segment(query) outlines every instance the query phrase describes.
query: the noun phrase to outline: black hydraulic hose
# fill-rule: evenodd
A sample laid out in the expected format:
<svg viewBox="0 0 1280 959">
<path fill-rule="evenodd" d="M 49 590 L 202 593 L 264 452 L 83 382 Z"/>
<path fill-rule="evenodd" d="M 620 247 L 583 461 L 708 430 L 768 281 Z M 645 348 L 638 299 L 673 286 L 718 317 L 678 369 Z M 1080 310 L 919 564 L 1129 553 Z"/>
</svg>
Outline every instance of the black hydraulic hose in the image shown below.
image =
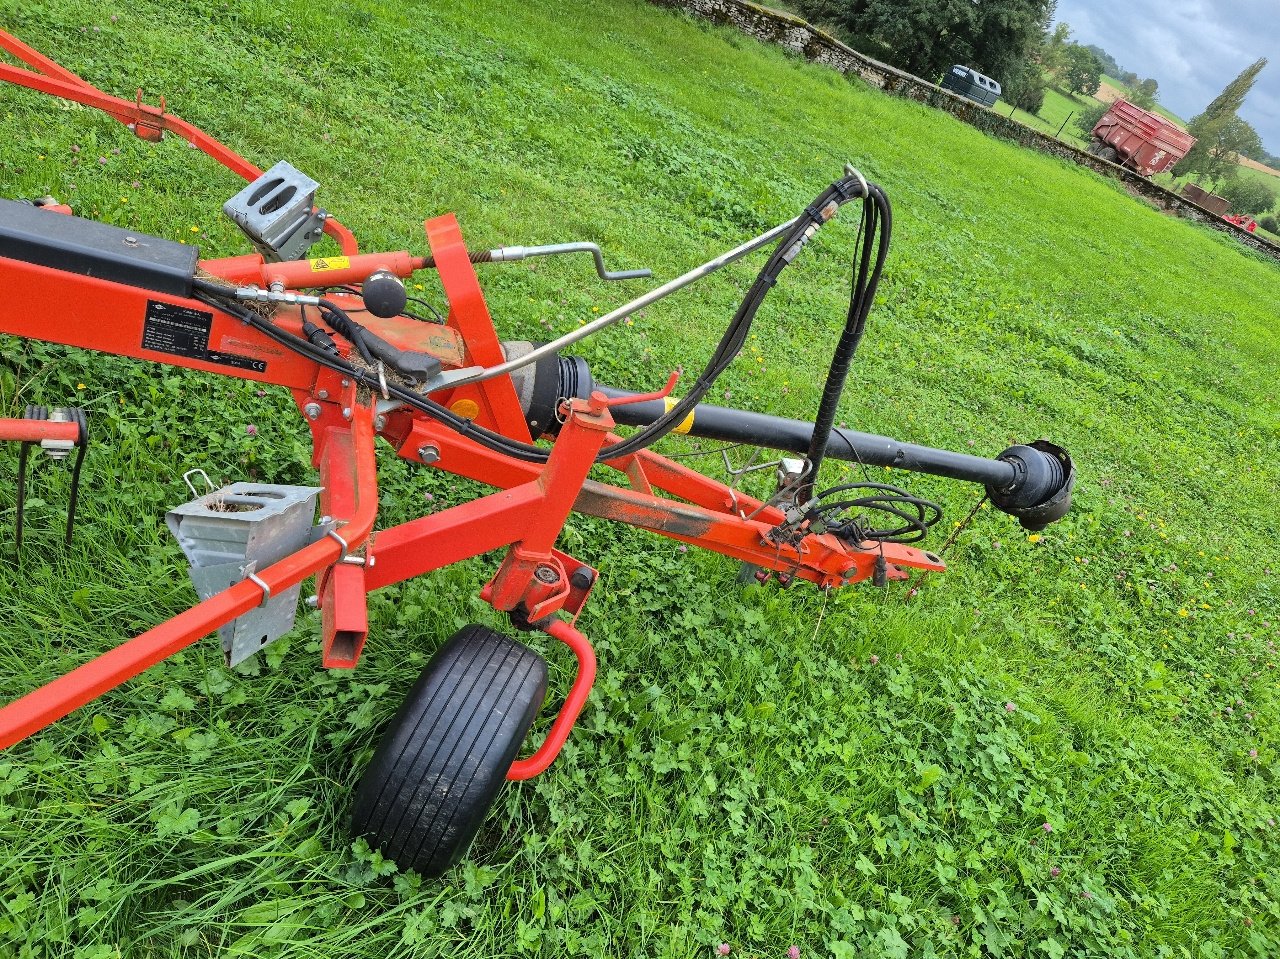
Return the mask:
<svg viewBox="0 0 1280 959">
<path fill-rule="evenodd" d="M 891 236 L 892 214 L 888 198 L 878 185 L 870 184 L 865 201 L 860 256 L 855 272 L 855 280 L 844 330 L 834 352 L 815 419 L 809 446 L 806 452 L 808 467 L 805 482 L 797 493 L 804 500 L 811 495 L 825 454 L 829 452 L 829 441 L 852 360 L 865 331 L 866 320 L 872 306 L 887 254 Z M 870 266 L 874 248 L 875 263 Z"/>
<path fill-rule="evenodd" d="M 873 466 L 885 466 L 1002 488 L 1012 485 L 1017 477 L 1015 467 L 1005 460 L 993 459 L 901 442 L 884 436 L 837 428 L 830 431 L 824 454 L 830 458 Z M 703 404 L 696 408 L 688 435 L 724 442 L 741 443 L 792 453 L 805 453 L 812 447 L 814 426 L 808 422 L 759 413 Z M 644 426 L 662 415 L 665 409 L 663 401 L 647 401 L 613 407 L 611 411 L 616 423 L 628 426 Z M 633 392 L 597 384 L 594 388 L 611 399 L 635 396 Z"/>
<path fill-rule="evenodd" d="M 636 434 L 603 450 L 600 459 L 606 459 L 629 455 L 648 447 L 678 427 L 697 406 L 717 379 L 739 353 L 745 343 L 755 315 L 766 296 L 776 284 L 779 276 L 821 226 L 832 218 L 840 205 L 858 197 L 866 197 L 873 188 L 860 176 L 847 175 L 824 190 L 805 210 L 775 248 L 767 263 L 760 271 L 703 371 L 683 398 L 668 411 Z"/>
</svg>

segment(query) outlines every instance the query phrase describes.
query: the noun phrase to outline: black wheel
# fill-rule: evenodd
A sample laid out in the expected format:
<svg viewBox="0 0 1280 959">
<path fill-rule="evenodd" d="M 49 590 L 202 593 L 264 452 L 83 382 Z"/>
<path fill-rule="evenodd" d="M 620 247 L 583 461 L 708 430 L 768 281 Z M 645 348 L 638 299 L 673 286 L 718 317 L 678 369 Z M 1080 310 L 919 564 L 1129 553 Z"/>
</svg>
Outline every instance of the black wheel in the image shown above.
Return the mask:
<svg viewBox="0 0 1280 959">
<path fill-rule="evenodd" d="M 1102 145 L 1099 141 L 1092 140 L 1086 148 L 1086 152 L 1093 155 L 1097 155 L 1099 150 Z"/>
<path fill-rule="evenodd" d="M 1118 153 L 1113 147 L 1107 146 L 1099 150 L 1098 155 L 1101 159 L 1113 162 L 1117 161 Z"/>
<path fill-rule="evenodd" d="M 358 786 L 353 807 L 353 833 L 364 836 L 389 859 L 429 877 L 441 875 L 463 855 L 482 823 L 544 699 L 547 682 L 547 665 L 541 656 L 523 644 L 481 625 L 470 625 L 452 636 L 431 660 L 389 724 Z"/>
</svg>

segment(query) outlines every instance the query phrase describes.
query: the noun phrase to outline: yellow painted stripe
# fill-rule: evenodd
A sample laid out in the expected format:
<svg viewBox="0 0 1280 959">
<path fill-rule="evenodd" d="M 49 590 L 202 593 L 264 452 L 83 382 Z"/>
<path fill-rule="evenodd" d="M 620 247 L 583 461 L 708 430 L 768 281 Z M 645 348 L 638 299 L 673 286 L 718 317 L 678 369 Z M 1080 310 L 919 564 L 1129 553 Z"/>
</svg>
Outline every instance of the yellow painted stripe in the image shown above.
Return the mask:
<svg viewBox="0 0 1280 959">
<path fill-rule="evenodd" d="M 680 434 L 688 434 L 693 426 L 695 413 L 692 410 L 685 419 L 678 425 L 674 428 L 673 432 Z M 668 412 L 676 406 L 679 400 L 669 396 L 664 399 L 665 409 Z"/>
</svg>

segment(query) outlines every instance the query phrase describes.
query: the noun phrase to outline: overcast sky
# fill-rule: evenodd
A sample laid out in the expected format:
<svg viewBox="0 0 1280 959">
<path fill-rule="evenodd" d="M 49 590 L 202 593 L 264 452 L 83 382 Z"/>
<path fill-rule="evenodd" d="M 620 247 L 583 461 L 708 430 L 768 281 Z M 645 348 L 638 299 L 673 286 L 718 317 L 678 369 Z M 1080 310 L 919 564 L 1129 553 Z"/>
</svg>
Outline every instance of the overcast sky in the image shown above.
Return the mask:
<svg viewBox="0 0 1280 959">
<path fill-rule="evenodd" d="M 1160 103 L 1187 120 L 1199 113 L 1242 69 L 1261 56 L 1271 61 L 1259 76 L 1239 114 L 1256 128 L 1268 152 L 1280 155 L 1280 3 L 1275 0 L 1057 0 L 1056 21 L 1070 24 L 1075 42 L 1100 45 L 1126 70 L 1158 80 Z"/>
</svg>

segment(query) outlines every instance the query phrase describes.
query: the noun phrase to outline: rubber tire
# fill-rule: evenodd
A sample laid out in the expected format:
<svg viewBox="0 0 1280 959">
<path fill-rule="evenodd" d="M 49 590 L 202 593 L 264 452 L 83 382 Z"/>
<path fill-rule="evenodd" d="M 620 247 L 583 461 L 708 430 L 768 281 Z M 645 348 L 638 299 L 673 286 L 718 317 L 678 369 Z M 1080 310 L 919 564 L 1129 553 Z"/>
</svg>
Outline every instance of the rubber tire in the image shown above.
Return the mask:
<svg viewBox="0 0 1280 959">
<path fill-rule="evenodd" d="M 1114 147 L 1106 146 L 1099 151 L 1097 155 L 1101 159 L 1113 162 L 1117 162 L 1118 154 Z"/>
<path fill-rule="evenodd" d="M 484 626 L 470 625 L 455 633 L 433 657 L 386 728 L 375 753 L 358 786 L 353 806 L 352 829 L 403 869 L 412 868 L 427 878 L 441 875 L 466 852 L 486 816 L 546 696 L 547 662 L 529 647 Z"/>
</svg>

